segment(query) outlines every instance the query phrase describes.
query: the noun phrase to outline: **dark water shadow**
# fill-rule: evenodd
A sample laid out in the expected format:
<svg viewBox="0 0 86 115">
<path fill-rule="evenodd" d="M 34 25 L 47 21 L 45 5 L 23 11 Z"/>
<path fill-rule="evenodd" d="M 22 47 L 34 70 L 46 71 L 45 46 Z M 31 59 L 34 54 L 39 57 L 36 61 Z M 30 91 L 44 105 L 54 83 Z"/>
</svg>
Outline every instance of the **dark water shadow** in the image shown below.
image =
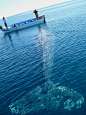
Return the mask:
<svg viewBox="0 0 86 115">
<path fill-rule="evenodd" d="M 6 36 L 8 36 L 12 47 L 14 48 L 14 46 L 11 34 L 9 32 L 8 35 Z"/>
<path fill-rule="evenodd" d="M 14 45 L 12 35 L 13 31 L 12 33 L 6 33 L 4 36 L 5 38 L 8 37 L 12 47 L 15 48 Z M 19 35 L 19 34 L 17 30 L 15 32 L 18 37 Z"/>
</svg>

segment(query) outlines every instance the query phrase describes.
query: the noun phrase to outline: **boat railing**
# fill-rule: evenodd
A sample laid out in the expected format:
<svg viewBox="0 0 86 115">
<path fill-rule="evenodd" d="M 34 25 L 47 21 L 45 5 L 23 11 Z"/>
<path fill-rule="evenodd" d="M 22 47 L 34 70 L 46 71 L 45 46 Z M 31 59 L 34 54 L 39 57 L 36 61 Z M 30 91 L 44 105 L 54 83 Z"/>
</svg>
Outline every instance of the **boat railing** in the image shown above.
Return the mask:
<svg viewBox="0 0 86 115">
<path fill-rule="evenodd" d="M 32 19 L 30 19 L 22 22 L 16 23 L 15 24 L 17 26 L 18 26 L 32 22 L 36 21 L 38 19 L 34 18 Z M 14 24 L 11 25 L 8 27 L 13 28 L 14 28 Z M 43 15 L 38 18 L 40 19 L 44 18 L 44 15 Z"/>
<path fill-rule="evenodd" d="M 21 22 L 19 23 L 21 24 L 25 24 L 27 22 L 25 21 Z"/>
</svg>

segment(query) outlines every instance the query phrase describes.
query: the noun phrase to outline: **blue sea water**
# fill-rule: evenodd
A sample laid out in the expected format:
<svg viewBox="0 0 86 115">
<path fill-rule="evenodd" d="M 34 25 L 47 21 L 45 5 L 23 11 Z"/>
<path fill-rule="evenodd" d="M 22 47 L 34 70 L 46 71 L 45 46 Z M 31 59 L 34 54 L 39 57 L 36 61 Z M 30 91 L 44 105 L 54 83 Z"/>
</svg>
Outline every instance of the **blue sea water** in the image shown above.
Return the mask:
<svg viewBox="0 0 86 115">
<path fill-rule="evenodd" d="M 53 82 L 54 85 L 52 85 L 52 92 L 55 85 L 67 87 L 69 89 L 73 89 L 74 91 L 79 93 L 84 97 L 84 101 L 81 105 L 81 107 L 77 109 L 74 107 L 70 110 L 65 109 L 61 106 L 57 108 L 53 107 L 54 108 L 48 109 L 44 108 L 42 111 L 39 104 L 39 111 L 34 111 L 32 114 L 33 115 L 86 115 L 86 1 L 84 0 L 74 0 L 76 1 L 71 1 L 46 7 L 44 8 L 38 9 L 39 13 L 39 15 L 45 14 L 46 20 L 46 24 L 42 24 L 27 28 L 14 32 L 7 34 L 5 34 L 0 31 L 0 115 L 12 115 L 12 113 L 9 106 L 13 103 L 17 104 L 16 101 L 26 98 L 27 98 L 27 95 L 34 94 L 38 96 L 42 98 L 41 94 L 37 93 L 38 90 L 39 93 L 40 88 L 36 90 L 36 92 L 34 93 L 35 89 L 39 86 L 43 88 L 45 83 L 48 85 L 46 81 L 47 80 Z M 6 18 L 9 25 L 29 19 L 33 18 L 34 16 L 33 11 L 30 11 L 12 16 Z M 51 102 L 54 107 L 55 102 L 48 100 L 45 105 L 51 104 Z M 32 103 L 27 100 L 27 105 L 31 105 L 32 106 Z M 25 115 L 31 115 L 31 112 L 26 112 Z M 3 23 L 1 19 L 0 18 L 0 25 L 4 26 L 3 25 Z M 53 101 L 52 95 L 54 94 L 50 93 L 50 97 Z M 37 105 L 36 107 L 36 101 L 34 106 L 35 108 L 34 110 L 36 110 Z M 59 100 L 61 100 L 63 95 L 59 97 Z M 22 113 L 18 113 L 18 115 L 23 115 Z M 67 95 L 68 94 L 68 90 L 67 89 L 66 94 Z M 24 104 L 23 104 L 21 109 L 23 110 L 23 108 Z M 45 95 L 47 99 L 47 92 Z M 22 103 L 26 103 L 26 102 L 23 101 Z M 58 89 L 54 89 L 55 91 Z M 34 99 L 33 97 L 32 95 L 32 99 Z M 51 91 L 50 88 L 49 91 Z"/>
</svg>

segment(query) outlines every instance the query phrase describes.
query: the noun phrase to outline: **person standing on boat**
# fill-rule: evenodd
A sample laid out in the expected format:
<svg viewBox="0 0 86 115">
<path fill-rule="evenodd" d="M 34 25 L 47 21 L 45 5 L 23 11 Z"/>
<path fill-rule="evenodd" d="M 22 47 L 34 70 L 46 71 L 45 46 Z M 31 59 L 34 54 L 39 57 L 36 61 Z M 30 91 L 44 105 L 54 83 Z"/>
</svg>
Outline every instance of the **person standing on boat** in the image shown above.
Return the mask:
<svg viewBox="0 0 86 115">
<path fill-rule="evenodd" d="M 38 11 L 35 9 L 33 13 L 35 13 L 35 15 L 37 19 L 38 20 L 39 20 Z"/>
<path fill-rule="evenodd" d="M 8 29 L 7 23 L 5 17 L 3 17 L 4 24 L 7 29 Z"/>
</svg>

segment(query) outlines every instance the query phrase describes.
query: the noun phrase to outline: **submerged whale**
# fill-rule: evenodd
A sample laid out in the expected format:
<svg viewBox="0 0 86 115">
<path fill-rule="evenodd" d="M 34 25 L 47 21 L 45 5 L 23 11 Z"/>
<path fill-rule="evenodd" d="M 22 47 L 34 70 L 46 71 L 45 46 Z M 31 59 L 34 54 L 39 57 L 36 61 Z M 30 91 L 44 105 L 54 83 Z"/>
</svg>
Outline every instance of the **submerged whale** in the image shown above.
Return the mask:
<svg viewBox="0 0 86 115">
<path fill-rule="evenodd" d="M 18 113 L 22 114 L 31 113 L 29 114 L 36 112 L 38 112 L 44 109 L 48 110 L 57 109 L 58 107 L 62 107 L 61 108 L 69 110 L 69 111 L 73 109 L 71 108 L 73 108 L 77 109 L 81 107 L 81 105 L 84 101 L 84 97 L 79 93 L 78 92 L 73 90 L 74 89 L 70 89 L 64 86 L 59 86 L 50 81 L 49 80 L 46 84 L 46 87 L 42 87 L 38 86 L 37 88 L 32 91 L 31 91 L 24 96 L 20 99 L 19 100 L 14 102 L 10 105 L 9 106 L 11 110 L 12 114 L 18 114 Z"/>
<path fill-rule="evenodd" d="M 52 63 L 53 53 L 53 45 L 49 43 L 52 42 L 52 35 L 48 32 L 42 29 L 38 35 L 37 36 L 37 37 L 40 42 L 39 42 L 43 48 L 43 60 L 44 64 L 43 67 L 45 71 L 45 78 L 46 80 L 43 86 L 37 86 L 35 89 L 28 92 L 20 99 L 16 101 L 11 103 L 9 106 L 10 110 L 11 110 L 12 114 L 19 114 L 24 115 L 28 113 L 29 114 L 37 112 L 44 110 L 50 111 L 51 110 L 55 110 L 59 108 L 65 109 L 69 111 L 70 111 L 74 108 L 76 109 L 81 108 L 82 103 L 84 102 L 84 98 L 81 94 L 74 90 L 64 86 L 60 86 L 56 83 L 53 82 L 50 77 L 51 76 L 53 61 Z"/>
<path fill-rule="evenodd" d="M 73 109 L 71 108 L 73 108 L 77 109 L 81 107 L 81 105 L 84 101 L 84 97 L 79 93 L 78 92 L 73 90 L 74 89 L 70 89 L 64 86 L 58 86 L 58 85 L 53 83 L 53 82 L 50 81 L 46 83 L 46 87 L 42 87 L 38 86 L 37 88 L 32 91 L 31 91 L 24 96 L 20 99 L 18 101 L 14 102 L 10 105 L 9 106 L 11 110 L 12 114 L 18 114 L 18 113 L 22 114 L 31 113 L 29 114 L 36 112 L 38 112 L 44 109 L 48 110 L 57 109 L 58 107 L 62 107 L 61 108 L 69 110 L 69 111 Z"/>
</svg>

